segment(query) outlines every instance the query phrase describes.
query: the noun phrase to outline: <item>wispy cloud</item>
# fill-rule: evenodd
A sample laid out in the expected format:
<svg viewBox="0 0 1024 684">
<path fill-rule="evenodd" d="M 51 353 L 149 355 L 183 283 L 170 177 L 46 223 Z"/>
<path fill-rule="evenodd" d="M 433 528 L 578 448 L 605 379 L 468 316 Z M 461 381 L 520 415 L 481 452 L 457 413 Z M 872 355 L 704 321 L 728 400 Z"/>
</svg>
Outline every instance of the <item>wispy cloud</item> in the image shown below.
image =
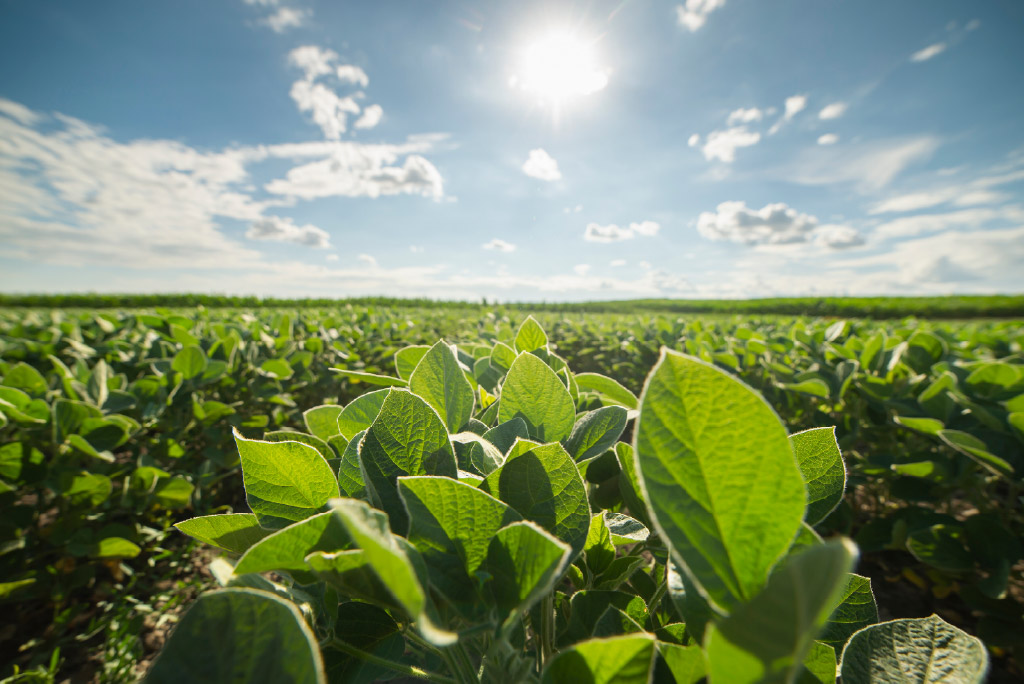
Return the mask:
<svg viewBox="0 0 1024 684">
<path fill-rule="evenodd" d="M 302 26 L 311 14 L 310 10 L 305 10 L 286 7 L 280 7 L 277 11 L 260 21 L 277 33 L 283 33 L 292 28 L 296 28 Z"/>
<path fill-rule="evenodd" d="M 942 53 L 948 48 L 948 44 L 944 42 L 940 42 L 928 46 L 912 54 L 909 61 L 916 62 L 923 62 L 931 59 Z"/>
<path fill-rule="evenodd" d="M 848 108 L 847 103 L 841 102 L 836 102 L 828 105 L 821 109 L 818 116 L 822 120 L 830 120 L 840 118 L 845 113 Z"/>
<path fill-rule="evenodd" d="M 528 176 L 541 180 L 548 181 L 556 181 L 561 179 L 562 175 L 558 167 L 557 161 L 547 152 L 541 148 L 530 150 L 528 158 L 522 167 L 522 171 Z"/>
<path fill-rule="evenodd" d="M 824 134 L 818 137 L 817 142 L 820 145 L 832 145 L 836 144 L 839 140 L 839 135 L 832 133 L 827 133 L 829 134 Z"/>
<path fill-rule="evenodd" d="M 862 192 L 876 192 L 889 184 L 893 179 L 910 166 L 928 160 L 939 146 L 939 139 L 928 136 L 910 138 L 883 139 L 855 144 L 835 145 L 820 145 L 806 149 L 792 161 L 784 164 L 777 172 L 795 182 L 806 185 L 824 185 L 849 183 Z"/>
<path fill-rule="evenodd" d="M 376 258 L 368 254 L 362 253 L 364 254 L 359 254 L 357 258 L 359 262 L 363 263 L 371 267 L 377 267 L 378 263 Z"/>
<path fill-rule="evenodd" d="M 691 32 L 695 32 L 704 26 L 710 14 L 725 5 L 726 0 L 686 0 L 685 4 L 677 5 L 675 9 L 678 23 L 682 26 L 686 28 Z"/>
<path fill-rule="evenodd" d="M 584 232 L 584 240 L 591 242 L 608 243 L 632 239 L 639 236 L 651 237 L 657 234 L 661 228 L 660 224 L 653 221 L 643 221 L 641 222 L 634 222 L 625 227 L 621 227 L 615 224 L 603 225 L 592 223 L 588 224 Z"/>
<path fill-rule="evenodd" d="M 486 250 L 503 252 L 508 253 L 516 251 L 516 245 L 513 244 L 498 238 L 494 238 L 488 242 L 483 244 L 482 248 Z"/>
</svg>

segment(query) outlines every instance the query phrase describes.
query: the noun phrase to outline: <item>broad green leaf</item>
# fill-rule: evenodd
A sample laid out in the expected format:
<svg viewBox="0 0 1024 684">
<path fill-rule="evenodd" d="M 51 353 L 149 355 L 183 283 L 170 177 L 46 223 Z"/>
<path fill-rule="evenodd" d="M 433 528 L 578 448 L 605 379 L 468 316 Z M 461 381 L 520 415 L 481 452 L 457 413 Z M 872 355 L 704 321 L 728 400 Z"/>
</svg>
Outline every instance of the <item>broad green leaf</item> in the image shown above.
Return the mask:
<svg viewBox="0 0 1024 684">
<path fill-rule="evenodd" d="M 263 527 L 279 529 L 291 523 L 307 518 L 324 509 L 329 499 L 340 496 L 337 480 L 328 463 L 315 448 L 296 442 L 273 443 L 246 439 L 236 429 L 234 436 L 239 453 L 247 502 Z"/>
<path fill-rule="evenodd" d="M 405 640 L 398 625 L 388 613 L 379 607 L 356 601 L 348 601 L 340 605 L 334 628 L 334 636 L 342 641 L 376 657 L 392 661 L 401 661 L 405 650 Z M 329 681 L 354 684 L 375 682 L 387 679 L 394 675 L 392 671 L 378 664 L 368 662 L 334 649 L 328 648 L 324 650 L 325 668 Z"/>
<path fill-rule="evenodd" d="M 485 432 L 483 437 L 495 445 L 502 454 L 507 454 L 517 439 L 529 439 L 529 432 L 525 421 L 520 418 L 515 418 L 509 421 L 501 423 Z"/>
<path fill-rule="evenodd" d="M 21 590 L 29 587 L 36 583 L 36 578 L 28 578 L 9 582 L 0 582 L 0 599 L 5 599 L 15 594 Z"/>
<path fill-rule="evenodd" d="M 980 366 L 973 370 L 964 382 L 977 396 L 996 399 L 1003 398 L 1019 393 L 1024 387 L 1024 369 L 1021 365 L 1002 362 L 992 362 Z"/>
<path fill-rule="evenodd" d="M 703 653 L 698 645 L 685 646 L 658 641 L 657 647 L 660 654 L 672 675 L 676 684 L 697 684 L 703 680 L 706 674 Z"/>
<path fill-rule="evenodd" d="M 597 624 L 609 607 L 617 608 L 634 622 L 640 625 L 644 624 L 648 616 L 647 606 L 641 597 L 623 591 L 601 590 L 591 590 L 577 591 L 571 598 L 568 612 L 569 620 L 564 630 L 560 632 L 558 642 L 559 648 L 586 640 L 594 635 Z M 620 622 L 619 627 L 628 627 Z"/>
<path fill-rule="evenodd" d="M 592 516 L 584 548 L 584 555 L 587 566 L 594 575 L 600 575 L 615 560 L 616 552 L 603 512 Z"/>
<path fill-rule="evenodd" d="M 221 514 L 197 517 L 177 523 L 173 526 L 180 531 L 200 541 L 237 554 L 241 554 L 273 531 L 260 527 L 256 516 L 252 514 Z"/>
<path fill-rule="evenodd" d="M 503 383 L 497 419 L 502 423 L 519 417 L 526 422 L 531 438 L 544 442 L 557 442 L 568 436 L 572 430 L 575 419 L 575 409 L 571 396 L 554 371 L 534 354 L 522 354 L 517 357 Z"/>
<path fill-rule="evenodd" d="M 569 454 L 578 462 L 596 457 L 613 447 L 625 429 L 627 421 L 627 410 L 619 406 L 606 406 L 587 413 L 577 421 L 565 443 L 565 447 Z"/>
<path fill-rule="evenodd" d="M 991 453 L 985 443 L 973 435 L 959 430 L 941 430 L 937 433 L 940 438 L 951 447 L 969 456 L 977 462 L 998 474 L 1008 477 L 1013 475 L 1013 467 L 1003 459 Z"/>
<path fill-rule="evenodd" d="M 847 583 L 841 595 L 840 602 L 829 618 L 818 640 L 827 644 L 840 651 L 851 635 L 860 629 L 878 621 L 878 612 L 871 587 L 871 582 L 869 578 L 851 573 L 847 575 Z"/>
<path fill-rule="evenodd" d="M 803 663 L 803 669 L 798 676 L 796 684 L 835 684 L 837 677 L 837 659 L 835 649 L 830 645 L 817 641 L 812 644 Z"/>
<path fill-rule="evenodd" d="M 438 341 L 422 358 L 409 380 L 409 389 L 433 407 L 441 417 L 450 433 L 456 433 L 472 418 L 475 402 L 475 394 L 450 346 L 443 341 Z"/>
<path fill-rule="evenodd" d="M 153 492 L 154 498 L 160 506 L 171 509 L 181 509 L 189 505 L 195 486 L 181 475 L 160 480 Z"/>
<path fill-rule="evenodd" d="M 367 601 L 393 610 L 402 611 L 403 607 L 385 586 L 367 558 L 366 553 L 361 549 L 352 549 L 334 552 L 314 551 L 305 558 L 306 563 L 315 575 L 350 598 Z"/>
<path fill-rule="evenodd" d="M 612 403 L 630 410 L 638 409 L 639 401 L 633 393 L 615 380 L 606 376 L 595 373 L 581 373 L 573 375 L 580 390 L 594 392 L 602 396 L 606 403 Z"/>
<path fill-rule="evenodd" d="M 932 418 L 917 418 L 897 415 L 893 417 L 895 423 L 904 427 L 929 435 L 937 435 L 945 427 L 942 421 Z"/>
<path fill-rule="evenodd" d="M 97 506 L 107 500 L 113 490 L 113 485 L 109 477 L 104 475 L 85 471 L 67 471 L 60 474 L 60 492 L 72 506 Z"/>
<path fill-rule="evenodd" d="M 518 352 L 529 352 L 546 348 L 548 344 L 547 336 L 541 327 L 532 316 L 528 316 L 521 325 L 515 337 L 515 347 Z"/>
<path fill-rule="evenodd" d="M 612 542 L 616 545 L 622 545 L 639 543 L 648 540 L 650 530 L 639 521 L 624 514 L 605 510 L 603 513 L 610 533 Z"/>
<path fill-rule="evenodd" d="M 62 443 L 72 434 L 76 433 L 88 418 L 101 418 L 102 414 L 99 409 L 83 402 L 64 399 L 57 399 L 53 406 L 53 418 L 54 440 L 58 444 Z"/>
<path fill-rule="evenodd" d="M 268 432 L 264 434 L 264 441 L 276 443 L 289 441 L 301 443 L 316 449 L 327 462 L 336 457 L 334 452 L 325 441 L 312 435 L 291 431 L 281 430 Z"/>
<path fill-rule="evenodd" d="M 404 379 L 359 371 L 335 368 L 330 368 L 331 371 L 338 374 L 352 382 L 388 387 L 394 386 L 403 387 L 407 386 L 408 382 Z"/>
<path fill-rule="evenodd" d="M 341 434 L 351 442 L 358 433 L 368 428 L 376 418 L 390 390 L 385 389 L 367 393 L 360 396 L 354 400 L 343 409 L 338 418 L 338 428 Z"/>
<path fill-rule="evenodd" d="M 736 683 L 787 682 L 799 671 L 810 648 L 825 622 L 840 600 L 847 576 L 856 558 L 856 548 L 850 541 L 838 540 L 821 545 L 809 547 L 792 556 L 772 575 L 763 591 L 748 602 L 737 607 L 728 618 L 708 627 L 704 640 L 711 681 Z"/>
<path fill-rule="evenodd" d="M 322 405 L 303 411 L 303 419 L 309 433 L 326 442 L 332 437 L 340 434 L 338 419 L 343 407 L 336 405 Z"/>
<path fill-rule="evenodd" d="M 963 527 L 957 524 L 952 525 L 938 524 L 922 529 L 914 530 L 907 538 L 907 550 L 919 560 L 937 569 L 952 573 L 966 572 L 974 567 L 974 559 L 966 547 L 966 532 Z"/>
<path fill-rule="evenodd" d="M 355 435 L 353 439 L 346 446 L 342 454 L 337 473 L 340 491 L 345 496 L 353 498 L 365 499 L 367 492 L 366 486 L 363 476 L 359 453 L 359 448 L 366 431 L 364 430 Z"/>
<path fill-rule="evenodd" d="M 524 453 L 516 454 L 514 447 L 503 466 L 485 479 L 480 488 L 509 505 L 526 519 L 535 522 L 573 548 L 573 559 L 582 551 L 589 531 L 591 513 L 585 485 L 575 464 L 562 447 L 556 443 L 533 447 Z"/>
<path fill-rule="evenodd" d="M 103 406 L 107 399 L 108 395 L 108 388 L 107 384 L 108 368 L 105 361 L 100 359 L 92 369 L 87 386 L 89 394 L 93 399 L 96 406 Z"/>
<path fill-rule="evenodd" d="M 650 516 L 640 488 L 634 449 L 632 445 L 624 442 L 620 442 L 615 445 L 616 459 L 619 463 L 621 474 L 619 481 L 619 489 L 623 500 L 630 514 L 642 522 L 649 528 L 650 524 Z"/>
<path fill-rule="evenodd" d="M 497 342 L 493 348 L 490 358 L 491 367 L 498 372 L 503 374 L 507 372 L 516 359 L 517 353 L 513 348 L 501 342 Z"/>
<path fill-rule="evenodd" d="M 561 684 L 565 682 L 586 682 L 590 684 L 648 684 L 654 663 L 655 641 L 650 635 L 629 635 L 602 639 L 593 639 L 579 643 L 559 653 L 544 670 L 542 680 L 543 684 Z"/>
<path fill-rule="evenodd" d="M 527 611 L 545 595 L 550 593 L 568 564 L 571 548 L 534 523 L 527 520 L 510 524 L 497 532 L 489 542 L 484 567 L 492 578 L 487 587 L 503 617 Z"/>
<path fill-rule="evenodd" d="M 481 475 L 485 477 L 502 465 L 505 459 L 501 451 L 493 444 L 479 435 L 469 432 L 463 432 L 452 435 L 451 439 L 462 468 L 468 468 L 465 462 Z"/>
<path fill-rule="evenodd" d="M 458 475 L 455 456 L 444 424 L 435 410 L 421 398 L 406 390 L 390 390 L 378 415 L 366 433 L 359 447 L 359 456 L 363 477 L 373 501 L 388 515 L 395 532 L 405 532 L 408 528 L 408 517 L 397 491 L 397 478 L 406 475 L 439 475 L 454 478 Z"/>
<path fill-rule="evenodd" d="M 960 684 L 980 684 L 984 681 L 988 666 L 988 654 L 982 642 L 932 614 L 929 618 L 899 619 L 866 627 L 853 635 L 843 651 L 841 659 L 841 676 L 844 684 L 862 684 L 878 682 L 897 682 L 909 684 L 935 684 L 953 682 Z"/>
<path fill-rule="evenodd" d="M 842 500 L 846 482 L 846 470 L 836 438 L 834 427 L 812 429 L 793 434 L 789 438 L 807 489 L 807 509 L 805 515 L 806 522 L 812 526 L 818 524 L 828 516 Z"/>
<path fill-rule="evenodd" d="M 187 346 L 175 355 L 171 365 L 172 370 L 181 373 L 184 380 L 191 380 L 201 375 L 206 368 L 208 363 L 206 355 L 200 347 L 196 346 Z"/>
<path fill-rule="evenodd" d="M 226 682 L 312 684 L 327 684 L 316 638 L 294 604 L 267 592 L 243 588 L 204 593 L 181 619 L 143 681 L 152 684 L 179 684 L 183 682 L 198 684 L 222 684 Z"/>
<path fill-rule="evenodd" d="M 305 562 L 305 557 L 315 551 L 334 551 L 345 550 L 351 547 L 351 540 L 341 523 L 333 513 L 329 511 L 313 516 L 272 533 L 248 548 L 239 560 L 235 568 L 235 574 L 257 573 L 275 571 L 307 576 L 309 569 Z"/>
<path fill-rule="evenodd" d="M 636 459 L 639 478 L 656 528 L 688 571 L 715 605 L 727 610 L 759 593 L 776 561 L 786 552 L 802 522 L 806 503 L 806 490 L 783 424 L 761 396 L 730 375 L 697 359 L 663 349 L 661 358 L 649 376 L 643 393 L 636 439 Z"/>
<path fill-rule="evenodd" d="M 827 399 L 830 395 L 830 389 L 827 383 L 820 379 L 816 378 L 812 378 L 798 383 L 783 383 L 781 386 L 788 390 Z"/>
<path fill-rule="evenodd" d="M 435 626 L 428 614 L 428 599 L 416 569 L 406 550 L 390 530 L 386 513 L 373 509 L 364 502 L 351 499 L 339 499 L 332 502 L 333 509 L 339 517 L 355 543 L 363 550 L 365 558 L 371 565 L 381 581 L 410 617 L 416 621 L 418 629 L 425 638 L 435 645 L 442 646 L 454 643 L 458 636 Z"/>
<path fill-rule="evenodd" d="M 44 395 L 47 391 L 48 385 L 43 375 L 36 369 L 23 362 L 19 362 L 5 372 L 3 378 L 3 384 L 9 387 L 20 389 L 34 396 Z"/>
<path fill-rule="evenodd" d="M 90 554 L 94 558 L 102 559 L 133 558 L 141 552 L 141 548 L 137 545 L 129 540 L 115 536 L 99 539 L 95 544 Z"/>
<path fill-rule="evenodd" d="M 474 576 L 486 557 L 491 540 L 500 529 L 523 518 L 504 503 L 476 488 L 448 477 L 399 477 L 398 490 L 410 520 L 407 538 L 420 552 L 426 561 L 432 585 L 464 614 L 470 614 L 474 606 L 479 607 L 479 601 L 474 590 L 478 583 Z"/>
<path fill-rule="evenodd" d="M 415 345 L 405 347 L 396 352 L 394 357 L 395 361 L 396 371 L 399 377 L 408 381 L 412 375 L 416 367 L 425 354 L 431 349 L 426 345 Z"/>
<path fill-rule="evenodd" d="M 595 621 L 592 632 L 593 638 L 604 638 L 627 634 L 640 633 L 644 631 L 643 626 L 641 625 L 624 611 L 614 606 L 608 606 L 599 618 Z"/>
</svg>

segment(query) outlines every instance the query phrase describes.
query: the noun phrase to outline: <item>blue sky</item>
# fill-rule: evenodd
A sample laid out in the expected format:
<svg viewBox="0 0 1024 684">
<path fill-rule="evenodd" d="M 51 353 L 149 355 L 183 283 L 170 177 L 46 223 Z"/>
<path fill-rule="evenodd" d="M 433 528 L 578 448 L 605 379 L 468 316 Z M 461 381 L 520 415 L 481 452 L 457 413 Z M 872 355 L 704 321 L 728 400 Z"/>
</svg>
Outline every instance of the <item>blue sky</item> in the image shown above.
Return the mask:
<svg viewBox="0 0 1024 684">
<path fill-rule="evenodd" d="M 286 0 L 0 1 L 0 290 L 8 292 L 206 292 L 284 296 L 394 295 L 515 300 L 1024 292 L 1024 5 L 1016 2 L 799 0 L 685 0 L 673 2 L 447 2 Z"/>
</svg>

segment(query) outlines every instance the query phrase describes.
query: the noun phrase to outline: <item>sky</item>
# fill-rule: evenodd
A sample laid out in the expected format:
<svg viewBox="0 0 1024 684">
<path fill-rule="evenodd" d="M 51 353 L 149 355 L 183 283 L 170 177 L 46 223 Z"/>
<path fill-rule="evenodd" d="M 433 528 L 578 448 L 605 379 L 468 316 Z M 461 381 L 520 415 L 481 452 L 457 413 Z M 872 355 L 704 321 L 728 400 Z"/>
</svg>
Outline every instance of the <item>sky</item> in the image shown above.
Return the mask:
<svg viewBox="0 0 1024 684">
<path fill-rule="evenodd" d="M 513 301 L 1024 292 L 1024 3 L 1014 0 L 730 0 L 513 2 L 373 0 L 0 0 L 0 292 L 195 292 L 286 297 L 398 296 Z"/>
</svg>

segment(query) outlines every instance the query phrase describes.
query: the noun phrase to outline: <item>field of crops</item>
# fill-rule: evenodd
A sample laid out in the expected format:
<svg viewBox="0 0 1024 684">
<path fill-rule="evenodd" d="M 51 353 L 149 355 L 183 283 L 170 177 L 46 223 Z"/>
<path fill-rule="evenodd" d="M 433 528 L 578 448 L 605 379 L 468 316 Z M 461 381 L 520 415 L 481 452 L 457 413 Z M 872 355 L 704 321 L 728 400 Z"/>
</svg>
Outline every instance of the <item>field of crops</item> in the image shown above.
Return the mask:
<svg viewBox="0 0 1024 684">
<path fill-rule="evenodd" d="M 136 681 L 224 681 L 259 659 L 249 681 L 350 682 L 409 677 L 439 681 L 819 681 L 984 681 L 1017 681 L 1024 677 L 1024 324 L 1019 320 L 878 320 L 731 314 L 526 312 L 512 307 L 396 307 L 340 304 L 298 308 L 0 308 L 0 674 L 2 681 Z M 960 678 L 939 680 L 945 667 Z"/>
</svg>

